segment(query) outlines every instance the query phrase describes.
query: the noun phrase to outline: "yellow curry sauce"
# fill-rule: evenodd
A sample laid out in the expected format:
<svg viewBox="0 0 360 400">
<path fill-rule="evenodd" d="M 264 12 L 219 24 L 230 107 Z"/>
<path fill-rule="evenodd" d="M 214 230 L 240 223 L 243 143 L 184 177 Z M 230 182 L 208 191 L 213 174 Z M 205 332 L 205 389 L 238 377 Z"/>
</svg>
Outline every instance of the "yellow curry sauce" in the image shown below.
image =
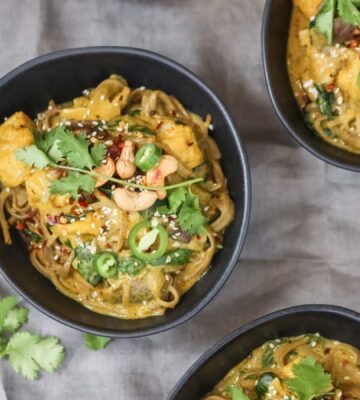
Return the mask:
<svg viewBox="0 0 360 400">
<path fill-rule="evenodd" d="M 349 399 L 353 400 L 360 399 L 360 354 L 359 350 L 348 344 L 324 338 L 317 334 L 308 334 L 295 337 L 277 339 L 267 342 L 253 351 L 243 360 L 231 370 L 227 374 L 203 400 L 256 400 L 260 399 L 269 400 L 293 400 L 313 398 L 331 400 Z M 294 378 L 302 381 L 294 383 Z"/>
<path fill-rule="evenodd" d="M 360 153 L 360 58 L 359 30 L 357 26 L 346 24 L 335 12 L 332 32 L 333 38 L 330 44 L 324 34 L 314 27 L 314 21 L 324 5 L 324 0 L 294 0 L 294 7 L 291 22 L 288 45 L 288 68 L 291 84 L 297 101 L 309 126 L 324 140 L 333 145 L 354 153 Z"/>
</svg>

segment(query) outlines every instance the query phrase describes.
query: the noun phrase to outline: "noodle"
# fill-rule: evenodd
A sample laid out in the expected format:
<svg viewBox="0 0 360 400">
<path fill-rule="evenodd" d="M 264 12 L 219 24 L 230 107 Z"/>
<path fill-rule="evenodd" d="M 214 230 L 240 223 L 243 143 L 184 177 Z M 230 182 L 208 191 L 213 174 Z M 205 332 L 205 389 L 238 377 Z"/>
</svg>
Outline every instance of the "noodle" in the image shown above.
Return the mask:
<svg viewBox="0 0 360 400">
<path fill-rule="evenodd" d="M 360 351 L 350 345 L 327 339 L 315 334 L 273 340 L 256 349 L 246 358 L 231 370 L 216 386 L 211 393 L 204 397 L 204 400 L 223 400 L 232 399 L 229 388 L 234 387 L 241 389 L 252 400 L 258 399 L 261 392 L 261 398 L 279 400 L 287 398 L 292 399 L 297 398 L 287 385 L 287 380 L 294 377 L 293 367 L 306 358 L 310 357 L 317 361 L 330 376 L 333 388 L 330 392 L 318 397 L 328 399 L 351 399 L 356 400 L 360 399 Z M 270 377 L 265 388 L 262 383 L 264 375 Z"/>
<path fill-rule="evenodd" d="M 60 292 L 95 312 L 123 319 L 134 319 L 162 315 L 168 309 L 176 307 L 182 294 L 189 290 L 206 272 L 221 242 L 224 230 L 233 221 L 234 209 L 220 164 L 221 155 L 215 142 L 207 133 L 212 119 L 208 115 L 205 120 L 187 110 L 176 98 L 158 90 L 130 89 L 123 78 L 113 75 L 94 88 L 84 92 L 83 96 L 63 104 L 50 101 L 48 109 L 38 115 L 34 123 L 22 112 L 15 114 L 0 126 L 0 153 L 10 142 L 11 150 L 0 164 L 0 179 L 3 185 L 0 194 L 0 221 L 5 243 L 10 244 L 9 226 L 13 224 L 29 247 L 31 262 L 38 271 L 52 282 Z M 56 162 L 58 167 L 32 168 L 14 156 L 31 144 L 51 156 L 51 151 L 39 147 L 34 130 L 45 140 L 60 129 L 64 132 L 88 141 L 89 151 L 100 145 L 106 150 L 105 159 L 92 170 L 83 172 L 89 174 L 96 173 L 96 188 L 90 192 L 80 186 L 78 196 L 66 191 L 57 192 L 50 188 L 72 175 L 67 169 L 65 152 Z M 136 163 L 135 154 L 150 144 L 162 154 L 148 172 L 141 171 Z M 131 233 L 147 220 L 151 222 L 148 228 L 139 229 L 140 239 L 134 246 L 139 249 L 148 236 L 155 234 L 155 238 L 139 256 L 130 240 Z M 177 167 L 159 181 L 161 161 L 171 163 Z M 21 175 L 13 179 L 8 178 L 8 171 L 15 168 L 21 169 Z M 148 206 L 142 206 L 142 196 L 155 197 L 156 201 Z M 180 196 L 176 208 L 166 211 L 172 207 L 170 197 L 175 193 Z M 124 194 L 132 200 L 123 206 L 116 193 Z M 182 190 L 158 190 L 165 185 L 178 185 Z M 106 275 L 111 262 L 117 265 L 116 273 Z M 111 257 L 110 264 L 100 264 L 100 255 Z M 167 245 L 160 253 L 160 248 L 165 236 Z M 159 257 L 152 261 L 151 255 L 159 252 Z M 118 184 L 119 177 L 129 184 Z M 195 183 L 187 185 L 185 181 L 195 179 Z M 181 222 L 180 212 L 189 214 L 182 217 L 185 222 Z M 123 177 L 127 168 L 132 174 Z M 26 142 L 17 139 L 26 135 Z M 155 181 L 151 184 L 152 170 Z M 141 185 L 140 189 L 128 185 Z"/>
</svg>

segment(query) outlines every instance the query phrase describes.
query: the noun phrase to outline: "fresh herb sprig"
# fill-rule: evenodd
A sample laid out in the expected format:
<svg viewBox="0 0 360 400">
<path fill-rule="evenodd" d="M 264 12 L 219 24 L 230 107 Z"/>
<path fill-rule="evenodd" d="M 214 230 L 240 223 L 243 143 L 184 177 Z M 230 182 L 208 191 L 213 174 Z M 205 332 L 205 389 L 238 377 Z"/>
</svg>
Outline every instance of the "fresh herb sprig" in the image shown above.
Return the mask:
<svg viewBox="0 0 360 400">
<path fill-rule="evenodd" d="M 85 334 L 84 335 L 84 343 L 87 349 L 92 350 L 99 350 L 104 349 L 107 345 L 112 339 L 110 338 L 87 333 Z"/>
<path fill-rule="evenodd" d="M 1 335 L 0 342 L 0 358 L 7 357 L 10 365 L 15 372 L 30 380 L 36 380 L 41 369 L 51 373 L 60 366 L 64 358 L 64 349 L 57 338 L 49 336 L 45 337 L 27 332 L 19 332 L 18 329 L 27 321 L 28 311 L 26 308 L 17 306 L 17 300 L 14 296 L 9 296 L 0 301 L 0 331 Z"/>
<path fill-rule="evenodd" d="M 333 44 L 334 21 L 336 13 L 341 17 L 344 23 L 349 24 L 356 26 L 360 26 L 360 12 L 358 8 L 360 5 L 360 0 L 326 0 L 315 18 L 311 23 L 311 27 L 313 27 L 326 36 L 328 44 Z"/>
<path fill-rule="evenodd" d="M 104 159 L 106 151 L 106 147 L 102 144 L 97 144 L 91 147 L 91 143 L 84 134 L 75 135 L 62 127 L 58 127 L 53 130 L 43 135 L 34 131 L 34 144 L 24 148 L 17 149 L 15 153 L 17 159 L 26 163 L 38 169 L 44 169 L 47 167 L 51 167 L 69 171 L 69 175 L 61 180 L 52 182 L 50 189 L 52 193 L 59 194 L 70 193 L 73 197 L 77 197 L 79 189 L 90 193 L 94 190 L 96 178 L 101 178 L 124 186 L 138 189 L 155 191 L 160 190 L 170 190 L 181 187 L 188 186 L 203 181 L 203 178 L 195 178 L 175 184 L 162 187 L 154 186 L 147 186 L 112 177 L 109 177 L 98 173 L 92 168 L 101 165 Z M 88 175 L 87 179 L 84 175 Z"/>
<path fill-rule="evenodd" d="M 202 213 L 199 202 L 199 197 L 183 187 L 180 187 L 170 193 L 168 197 L 169 207 L 164 206 L 160 207 L 158 211 L 162 213 L 177 214 L 177 221 L 182 229 L 192 235 L 195 234 L 200 234 L 204 232 L 204 227 L 208 220 Z"/>
<path fill-rule="evenodd" d="M 300 400 L 310 400 L 330 392 L 333 388 L 331 380 L 331 375 L 325 373 L 321 365 L 312 357 L 304 357 L 299 363 L 294 365 L 292 368 L 294 374 L 294 378 L 290 379 L 285 382 L 289 390 L 296 394 Z"/>
</svg>

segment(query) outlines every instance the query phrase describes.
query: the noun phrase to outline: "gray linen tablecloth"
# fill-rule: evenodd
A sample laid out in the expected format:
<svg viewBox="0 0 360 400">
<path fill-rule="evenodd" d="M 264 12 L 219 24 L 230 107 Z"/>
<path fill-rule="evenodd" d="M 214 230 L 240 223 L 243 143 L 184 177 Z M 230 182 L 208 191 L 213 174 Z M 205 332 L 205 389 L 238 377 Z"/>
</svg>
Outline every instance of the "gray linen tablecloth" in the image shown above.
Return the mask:
<svg viewBox="0 0 360 400">
<path fill-rule="evenodd" d="M 174 330 L 151 337 L 133 340 L 118 340 L 111 343 L 105 351 L 91 352 L 84 348 L 81 333 L 53 321 L 31 307 L 28 329 L 60 337 L 67 350 L 66 361 L 56 374 L 43 374 L 38 382 L 29 382 L 15 374 L 5 362 L 1 362 L 0 372 L 3 389 L 0 393 L 0 399 L 32 400 L 97 399 L 161 400 L 198 357 L 219 339 L 244 323 L 271 311 L 292 305 L 315 302 L 332 303 L 360 310 L 359 283 L 360 230 L 358 220 L 360 213 L 360 175 L 326 165 L 298 146 L 283 129 L 273 112 L 265 87 L 260 52 L 260 29 L 264 0 L 0 0 L 0 75 L 4 74 L 21 63 L 40 54 L 63 48 L 93 45 L 120 45 L 140 47 L 161 53 L 189 67 L 216 91 L 232 112 L 248 151 L 253 183 L 253 200 L 251 224 L 242 257 L 231 278 L 214 301 L 193 320 Z M 0 296 L 14 292 L 0 279 Z"/>
</svg>

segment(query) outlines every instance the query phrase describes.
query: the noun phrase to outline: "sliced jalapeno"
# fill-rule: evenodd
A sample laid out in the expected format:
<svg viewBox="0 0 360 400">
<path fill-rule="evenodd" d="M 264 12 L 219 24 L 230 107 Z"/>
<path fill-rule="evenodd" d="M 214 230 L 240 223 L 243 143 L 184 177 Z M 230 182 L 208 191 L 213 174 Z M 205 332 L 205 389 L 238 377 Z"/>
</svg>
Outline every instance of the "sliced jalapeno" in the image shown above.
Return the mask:
<svg viewBox="0 0 360 400">
<path fill-rule="evenodd" d="M 154 144 L 145 144 L 140 147 L 136 154 L 135 159 L 135 164 L 141 171 L 146 172 L 155 166 L 159 161 L 162 154 L 162 150 Z"/>
<path fill-rule="evenodd" d="M 118 258 L 116 254 L 110 251 L 105 251 L 96 254 L 93 259 L 93 266 L 97 271 L 102 278 L 108 279 L 113 277 L 117 274 L 118 270 Z"/>
<path fill-rule="evenodd" d="M 155 260 L 159 258 L 166 252 L 168 244 L 168 234 L 162 225 L 153 226 L 150 220 L 148 220 L 139 223 L 133 227 L 129 234 L 128 241 L 130 249 L 133 255 L 141 260 L 146 261 L 150 261 Z M 138 240 L 139 232 L 144 229 L 148 229 L 151 228 L 151 229 L 148 233 L 150 241 L 150 245 L 148 246 L 140 241 Z M 148 251 L 150 247 L 152 248 L 154 243 L 156 243 L 157 248 L 151 251 L 152 252 Z M 152 235 L 154 231 L 155 235 Z"/>
</svg>

